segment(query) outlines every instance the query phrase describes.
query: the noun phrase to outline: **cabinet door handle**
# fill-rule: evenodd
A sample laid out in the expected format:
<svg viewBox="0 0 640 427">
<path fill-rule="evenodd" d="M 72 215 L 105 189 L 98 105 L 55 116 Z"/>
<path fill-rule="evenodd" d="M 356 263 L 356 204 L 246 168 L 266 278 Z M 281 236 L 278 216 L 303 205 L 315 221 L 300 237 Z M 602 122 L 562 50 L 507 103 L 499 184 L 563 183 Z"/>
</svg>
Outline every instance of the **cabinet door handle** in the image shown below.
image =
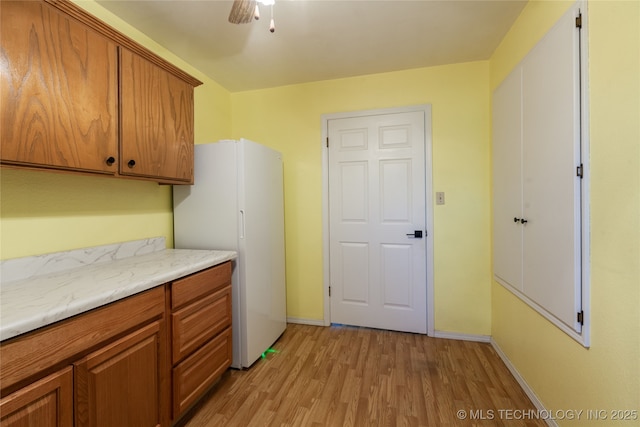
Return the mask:
<svg viewBox="0 0 640 427">
<path fill-rule="evenodd" d="M 516 217 L 514 217 L 514 223 L 516 223 L 520 222 L 521 219 Z"/>
<path fill-rule="evenodd" d="M 106 159 L 106 163 L 108 166 L 112 166 L 115 162 L 117 160 L 113 157 L 111 156 Z"/>
<path fill-rule="evenodd" d="M 525 224 L 529 221 L 527 220 L 523 218 L 523 219 L 520 220 L 521 224 Z"/>
<path fill-rule="evenodd" d="M 133 168 L 135 165 L 136 164 L 135 160 L 130 160 L 127 164 L 129 168 Z"/>
</svg>

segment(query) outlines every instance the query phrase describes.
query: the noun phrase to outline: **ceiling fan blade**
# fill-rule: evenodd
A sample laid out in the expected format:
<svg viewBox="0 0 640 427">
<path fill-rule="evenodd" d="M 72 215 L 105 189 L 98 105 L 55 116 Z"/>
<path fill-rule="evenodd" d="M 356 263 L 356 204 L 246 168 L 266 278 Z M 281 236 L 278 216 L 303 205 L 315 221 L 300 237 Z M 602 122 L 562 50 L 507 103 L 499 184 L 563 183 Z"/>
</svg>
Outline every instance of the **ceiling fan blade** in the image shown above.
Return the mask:
<svg viewBox="0 0 640 427">
<path fill-rule="evenodd" d="M 251 22 L 253 20 L 256 6 L 256 0 L 234 0 L 230 14 L 228 20 L 231 23 L 238 24 Z"/>
</svg>

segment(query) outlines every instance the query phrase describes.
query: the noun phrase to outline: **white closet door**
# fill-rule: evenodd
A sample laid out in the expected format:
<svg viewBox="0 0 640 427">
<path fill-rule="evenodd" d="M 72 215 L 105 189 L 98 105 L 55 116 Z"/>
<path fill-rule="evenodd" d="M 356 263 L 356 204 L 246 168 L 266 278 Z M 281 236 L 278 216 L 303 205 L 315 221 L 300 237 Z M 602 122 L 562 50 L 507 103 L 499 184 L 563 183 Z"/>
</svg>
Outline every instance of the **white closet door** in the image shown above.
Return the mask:
<svg viewBox="0 0 640 427">
<path fill-rule="evenodd" d="M 522 240 L 523 228 L 519 222 L 513 220 L 522 218 L 522 175 L 521 160 L 522 156 L 521 107 L 521 68 L 519 65 L 495 91 L 493 97 L 493 148 L 494 228 L 494 274 L 496 278 L 522 292 Z"/>
<path fill-rule="evenodd" d="M 575 14 L 567 13 L 536 46 L 526 57 L 522 65 L 523 99 L 523 183 L 524 205 L 523 215 L 527 222 L 524 226 L 524 241 L 523 287 L 525 294 L 567 325 L 579 331 L 580 327 L 575 318 L 580 306 L 580 294 L 575 290 L 580 288 L 580 178 L 576 176 L 576 167 L 580 164 L 579 105 L 579 47 L 578 32 L 574 25 Z"/>
</svg>

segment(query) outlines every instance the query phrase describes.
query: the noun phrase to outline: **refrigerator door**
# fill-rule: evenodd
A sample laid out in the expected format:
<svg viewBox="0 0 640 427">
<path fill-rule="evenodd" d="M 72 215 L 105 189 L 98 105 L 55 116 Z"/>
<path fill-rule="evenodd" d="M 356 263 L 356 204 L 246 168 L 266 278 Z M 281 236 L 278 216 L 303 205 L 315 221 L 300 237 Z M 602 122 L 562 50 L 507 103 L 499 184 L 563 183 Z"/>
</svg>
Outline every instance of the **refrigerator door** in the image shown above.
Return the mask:
<svg viewBox="0 0 640 427">
<path fill-rule="evenodd" d="M 232 366 L 236 368 L 250 367 L 278 338 L 286 327 L 286 313 L 283 176 L 281 155 L 272 149 L 247 140 L 226 140 L 221 142 L 195 145 L 194 186 L 174 186 L 174 236 L 176 248 L 235 250 L 239 254 L 234 263 L 232 279 L 233 353 Z"/>
<path fill-rule="evenodd" d="M 280 153 L 259 144 L 246 140 L 240 140 L 238 144 L 238 190 L 239 250 L 239 282 L 245 285 L 240 287 L 241 317 L 245 323 L 242 338 L 242 366 L 247 367 L 257 360 L 278 338 L 286 329 L 285 249 L 284 236 L 284 213 L 282 160 Z"/>
<path fill-rule="evenodd" d="M 214 143 L 196 144 L 194 150 L 194 185 L 190 186 L 181 185 L 173 187 L 174 216 L 174 240 L 176 248 L 193 249 L 214 249 L 239 251 L 238 180 L 239 173 L 238 152 L 238 140 L 225 140 Z M 245 326 L 241 313 L 240 283 L 239 275 L 240 263 L 244 260 L 240 257 L 233 262 L 232 283 L 232 342 L 233 350 L 231 367 L 242 368 L 243 333 Z"/>
<path fill-rule="evenodd" d="M 176 248 L 233 250 L 238 251 L 238 196 L 237 141 L 221 141 L 217 143 L 195 145 L 194 178 L 195 185 L 189 186 L 185 185 L 173 186 L 174 220 L 174 242 Z"/>
</svg>

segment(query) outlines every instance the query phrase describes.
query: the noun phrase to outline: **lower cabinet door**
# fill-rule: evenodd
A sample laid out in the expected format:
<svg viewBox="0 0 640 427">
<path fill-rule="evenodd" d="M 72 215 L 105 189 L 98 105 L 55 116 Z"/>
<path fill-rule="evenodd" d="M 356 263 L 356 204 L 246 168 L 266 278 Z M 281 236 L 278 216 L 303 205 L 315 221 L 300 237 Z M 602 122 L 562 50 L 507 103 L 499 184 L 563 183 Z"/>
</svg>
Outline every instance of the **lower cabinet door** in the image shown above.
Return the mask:
<svg viewBox="0 0 640 427">
<path fill-rule="evenodd" d="M 173 369 L 173 419 L 176 420 L 191 405 L 220 377 L 231 364 L 232 352 L 232 341 L 231 328 L 229 327 L 184 360 Z"/>
<path fill-rule="evenodd" d="M 48 376 L 5 397 L 0 400 L 0 412 L 2 416 L 0 423 L 1 427 L 73 427 L 73 368 L 70 366 L 62 370 Z"/>
<path fill-rule="evenodd" d="M 161 329 L 160 321 L 156 321 L 87 356 L 75 364 L 76 427 L 86 426 L 97 427 L 155 427 L 161 425 L 160 399 L 161 395 L 160 383 L 161 365 L 159 358 L 160 334 Z"/>
</svg>

